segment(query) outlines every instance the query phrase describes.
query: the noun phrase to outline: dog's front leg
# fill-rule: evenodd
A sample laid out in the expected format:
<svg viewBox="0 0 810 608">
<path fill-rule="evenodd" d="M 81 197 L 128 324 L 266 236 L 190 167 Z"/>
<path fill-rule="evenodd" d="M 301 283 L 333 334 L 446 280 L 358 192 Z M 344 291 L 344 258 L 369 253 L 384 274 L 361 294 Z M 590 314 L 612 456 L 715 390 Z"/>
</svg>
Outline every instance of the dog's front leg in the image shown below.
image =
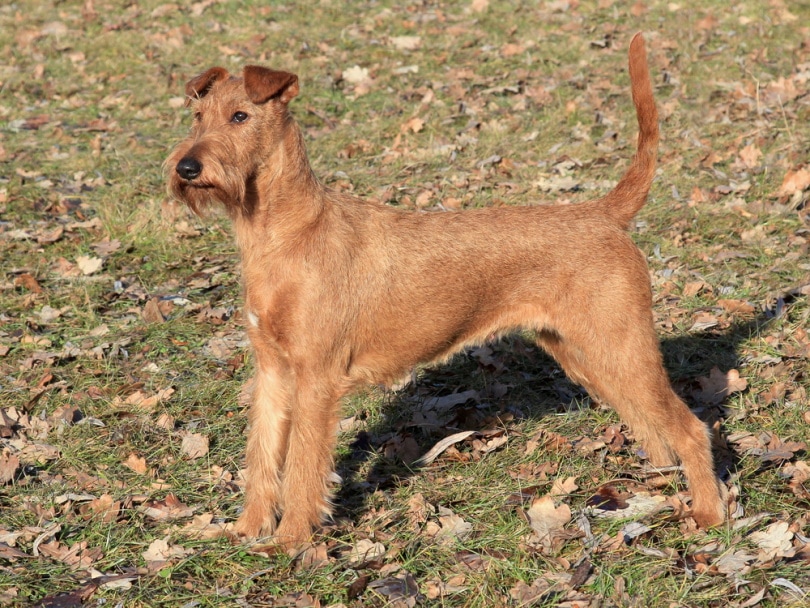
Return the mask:
<svg viewBox="0 0 810 608">
<path fill-rule="evenodd" d="M 343 391 L 331 386 L 320 377 L 309 374 L 299 374 L 296 379 L 296 389 L 292 404 L 288 444 L 282 481 L 283 516 L 274 537 L 279 544 L 292 548 L 308 540 L 314 530 L 330 512 L 327 481 L 333 465 L 333 452 L 336 441 L 335 431 L 339 401 Z"/>
<path fill-rule="evenodd" d="M 247 483 L 244 509 L 235 526 L 236 535 L 251 538 L 273 534 L 281 505 L 280 478 L 284 465 L 290 421 L 291 382 L 288 370 L 270 353 L 256 348 L 256 372 L 253 381 L 253 398 L 249 416 L 250 427 L 248 432 L 246 461 L 247 465 Z"/>
</svg>

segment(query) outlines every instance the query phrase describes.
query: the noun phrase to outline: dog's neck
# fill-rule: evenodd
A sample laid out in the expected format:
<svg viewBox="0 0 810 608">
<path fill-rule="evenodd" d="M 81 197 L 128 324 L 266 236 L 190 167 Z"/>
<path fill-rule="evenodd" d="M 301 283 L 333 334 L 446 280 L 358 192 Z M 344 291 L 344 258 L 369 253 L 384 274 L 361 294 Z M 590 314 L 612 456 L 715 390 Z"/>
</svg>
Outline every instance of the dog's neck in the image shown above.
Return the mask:
<svg viewBox="0 0 810 608">
<path fill-rule="evenodd" d="M 331 204 L 327 195 L 327 189 L 315 176 L 307 156 L 303 133 L 289 114 L 283 125 L 283 134 L 277 147 L 247 180 L 244 200 L 241 205 L 229 207 L 237 234 L 240 247 L 263 242 L 270 246 L 274 240 L 279 243 L 295 239 L 295 235 L 302 233 L 315 224 Z"/>
</svg>

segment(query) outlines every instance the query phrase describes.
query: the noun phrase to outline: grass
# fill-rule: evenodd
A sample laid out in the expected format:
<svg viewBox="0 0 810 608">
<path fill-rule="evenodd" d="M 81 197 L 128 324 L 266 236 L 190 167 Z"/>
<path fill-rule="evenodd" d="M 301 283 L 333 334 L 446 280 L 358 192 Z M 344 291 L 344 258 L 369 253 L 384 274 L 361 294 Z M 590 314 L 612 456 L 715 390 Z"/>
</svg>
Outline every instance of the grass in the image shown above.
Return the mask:
<svg viewBox="0 0 810 608">
<path fill-rule="evenodd" d="M 309 2 L 284 5 L 226 0 L 183 6 L 153 2 L 22 2 L 0 6 L 0 605 L 63 606 L 82 595 L 90 605 L 161 606 L 500 606 L 535 605 L 736 606 L 763 592 L 759 606 L 801 605 L 810 591 L 806 467 L 808 369 L 808 194 L 778 195 L 786 175 L 807 167 L 808 95 L 807 5 L 759 1 L 703 4 L 583 2 Z M 633 233 L 648 258 L 663 351 L 675 385 L 706 421 L 723 421 L 717 460 L 742 509 L 733 525 L 706 533 L 661 514 L 637 517 L 650 531 L 625 541 L 627 519 L 602 519 L 586 508 L 589 499 L 609 482 L 628 494 L 665 494 L 674 506 L 685 487 L 676 477 L 661 487 L 644 475 L 631 432 L 619 448 L 591 447 L 620 427 L 616 416 L 566 381 L 556 365 L 517 336 L 418 373 L 416 382 L 395 394 L 372 388 L 344 404 L 348 427 L 340 436 L 336 518 L 301 559 L 181 530 L 194 521 L 188 510 L 171 511 L 172 498 L 217 525 L 235 519 L 240 507 L 245 418 L 238 391 L 251 370 L 241 319 L 238 261 L 225 217 L 194 218 L 166 198 L 162 162 L 190 124 L 181 99 L 184 81 L 211 65 L 265 64 L 299 73 L 303 89 L 292 110 L 306 131 L 313 168 L 327 184 L 400 207 L 469 207 L 583 200 L 608 189 L 632 156 L 635 129 L 626 71 L 626 43 L 639 30 L 646 32 L 663 134 L 658 177 Z M 521 513 L 568 476 L 578 488 L 554 499 L 574 513 L 550 547 L 542 545 Z M 738 370 L 748 385 L 717 404 L 702 397 L 700 381 L 715 367 Z M 461 427 L 482 431 L 419 470 L 406 465 L 414 444 L 419 454 Z M 479 398 L 440 413 L 425 406 L 425 399 L 475 389 Z M 383 544 L 384 554 L 358 564 L 349 555 L 364 540 Z M 789 524 L 787 544 L 768 555 L 762 535 Z M 208 437 L 208 452 L 193 458 L 182 447 L 188 434 Z M 360 86 L 343 77 L 354 66 L 368 69 L 372 82 Z M 540 191 L 563 175 L 580 185 L 576 191 Z M 454 515 L 471 526 L 468 535 L 441 534 Z M 168 542 L 163 561 L 147 552 L 162 539 Z M 87 275 L 81 269 L 82 256 L 103 264 Z M 490 452 L 486 446 L 501 431 L 508 441 Z M 415 49 L 403 48 L 402 36 L 419 36 Z M 148 307 L 159 306 L 163 321 L 145 315 Z"/>
</svg>

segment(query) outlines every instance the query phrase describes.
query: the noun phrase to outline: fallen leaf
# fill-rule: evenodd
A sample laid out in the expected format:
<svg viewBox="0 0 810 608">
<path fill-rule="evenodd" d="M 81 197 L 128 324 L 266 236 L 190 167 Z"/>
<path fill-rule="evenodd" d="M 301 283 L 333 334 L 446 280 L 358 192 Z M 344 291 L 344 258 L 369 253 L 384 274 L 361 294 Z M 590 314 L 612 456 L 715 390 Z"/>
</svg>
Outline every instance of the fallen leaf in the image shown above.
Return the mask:
<svg viewBox="0 0 810 608">
<path fill-rule="evenodd" d="M 451 446 L 462 441 L 475 434 L 476 434 L 476 431 L 462 431 L 446 437 L 438 442 L 424 455 L 415 461 L 414 464 L 421 465 L 427 465 L 433 462 L 437 457 Z"/>
<path fill-rule="evenodd" d="M 810 188 L 810 169 L 806 168 L 801 168 L 796 170 L 787 172 L 779 189 L 776 194 L 781 197 L 784 196 L 791 196 L 797 192 L 801 192 Z"/>
<path fill-rule="evenodd" d="M 348 556 L 348 564 L 350 567 L 357 568 L 364 564 L 375 560 L 384 556 L 386 551 L 385 546 L 381 543 L 372 541 L 368 539 L 361 539 L 354 544 L 351 549 Z"/>
<path fill-rule="evenodd" d="M 412 117 L 402 125 L 401 124 L 400 131 L 403 133 L 410 131 L 414 133 L 419 133 L 424 128 L 425 122 L 424 120 L 418 117 Z"/>
<path fill-rule="evenodd" d="M 76 259 L 76 265 L 84 275 L 90 275 L 100 270 L 103 264 L 103 259 L 98 257 L 82 256 L 78 256 Z"/>
<path fill-rule="evenodd" d="M 578 489 L 575 476 L 571 476 L 563 480 L 556 478 L 549 493 L 549 496 L 562 496 L 572 494 Z"/>
<path fill-rule="evenodd" d="M 81 541 L 76 543 L 70 547 L 55 540 L 48 543 L 41 543 L 38 548 L 40 553 L 65 564 L 75 569 L 85 569 L 89 567 L 104 555 L 100 548 L 88 548 L 88 541 Z"/>
<path fill-rule="evenodd" d="M 297 565 L 296 570 L 313 569 L 324 565 L 328 563 L 333 559 L 329 557 L 328 551 L 328 547 L 326 543 L 319 543 L 314 545 L 310 545 L 297 555 Z M 311 606 L 311 603 L 306 603 L 305 606 Z"/>
<path fill-rule="evenodd" d="M 756 555 L 748 553 L 742 550 L 725 553 L 712 563 L 722 574 L 743 574 L 748 571 L 749 565 L 756 560 Z"/>
<path fill-rule="evenodd" d="M 194 509 L 183 504 L 174 494 L 170 493 L 161 501 L 151 501 L 137 508 L 148 517 L 157 521 L 168 521 L 180 518 L 190 517 L 194 514 Z"/>
<path fill-rule="evenodd" d="M 480 398 L 478 391 L 474 390 L 469 390 L 459 393 L 455 393 L 445 396 L 426 399 L 423 403 L 421 409 L 423 410 L 432 409 L 441 412 L 449 409 L 457 405 L 462 405 L 471 400 L 478 401 Z"/>
<path fill-rule="evenodd" d="M 407 464 L 414 464 L 418 459 L 421 451 L 416 441 L 410 434 L 405 435 L 397 434 L 384 443 L 381 449 L 385 457 L 389 459 L 397 459 Z"/>
<path fill-rule="evenodd" d="M 191 522 L 181 528 L 173 528 L 173 530 L 181 534 L 196 538 L 209 539 L 218 538 L 226 535 L 232 531 L 234 526 L 233 522 L 215 522 L 213 514 L 209 513 L 205 513 L 194 517 Z"/>
<path fill-rule="evenodd" d="M 525 511 L 525 515 L 532 529 L 541 543 L 549 549 L 555 537 L 573 517 L 570 508 L 566 503 L 561 503 L 559 507 L 555 506 L 554 499 L 547 495 L 534 500 L 529 508 Z"/>
<path fill-rule="evenodd" d="M 342 78 L 346 81 L 352 84 L 361 84 L 370 81 L 369 70 L 354 64 L 354 66 L 342 71 Z"/>
<path fill-rule="evenodd" d="M 758 560 L 763 563 L 771 560 L 775 558 L 792 557 L 795 553 L 792 542 L 794 535 L 790 528 L 789 523 L 784 521 L 777 521 L 772 524 L 764 531 L 753 532 L 749 538 L 760 550 Z"/>
<path fill-rule="evenodd" d="M 15 477 L 15 475 L 20 465 L 20 460 L 15 454 L 0 453 L 0 484 L 5 484 L 11 482 Z"/>
<path fill-rule="evenodd" d="M 726 311 L 733 314 L 751 314 L 755 312 L 755 307 L 749 302 L 743 300 L 725 299 L 719 299 L 716 303 Z"/>
<path fill-rule="evenodd" d="M 389 39 L 392 45 L 398 50 L 407 50 L 409 51 L 418 49 L 421 45 L 421 36 L 394 36 Z"/>
<path fill-rule="evenodd" d="M 439 506 L 438 511 L 439 515 L 438 519 L 441 527 L 436 534 L 436 539 L 441 543 L 447 543 L 465 539 L 472 533 L 473 525 L 454 513 L 449 509 Z"/>
<path fill-rule="evenodd" d="M 194 433 L 183 433 L 182 435 L 181 452 L 187 457 L 191 459 L 201 458 L 207 454 L 209 449 L 209 438 L 205 435 Z"/>
<path fill-rule="evenodd" d="M 755 168 L 760 164 L 760 160 L 762 156 L 762 151 L 753 142 L 742 149 L 739 154 L 741 160 L 746 168 L 751 169 Z"/>
<path fill-rule="evenodd" d="M 619 493 L 616 489 L 609 485 L 605 485 L 600 487 L 594 495 L 587 499 L 586 505 L 603 511 L 614 511 L 626 509 L 629 505 L 625 499 L 629 497 L 630 493 Z"/>
<path fill-rule="evenodd" d="M 619 503 L 612 503 L 608 502 L 596 504 L 592 507 L 592 512 L 594 516 L 604 518 L 630 518 L 637 519 L 654 513 L 661 509 L 666 504 L 667 498 L 660 494 L 652 495 L 646 492 L 639 492 L 630 497 L 622 499 Z M 620 504 L 626 504 L 626 507 L 621 507 Z"/>
<path fill-rule="evenodd" d="M 101 241 L 95 243 L 91 246 L 100 256 L 107 256 L 121 248 L 121 243 L 119 239 L 110 240 L 109 238 L 106 238 Z"/>
<path fill-rule="evenodd" d="M 142 554 L 142 556 L 146 563 L 149 570 L 154 572 L 162 568 L 170 560 L 176 558 L 183 557 L 194 551 L 178 545 L 170 545 L 167 537 L 163 539 L 155 539 Z"/>
<path fill-rule="evenodd" d="M 135 453 L 131 453 L 123 463 L 127 467 L 139 474 L 146 474 L 148 469 L 145 458 L 137 456 Z"/>
<path fill-rule="evenodd" d="M 697 379 L 701 386 L 701 391 L 695 391 L 694 395 L 699 401 L 709 404 L 719 404 L 727 397 L 736 392 L 741 392 L 747 388 L 747 381 L 740 377 L 739 371 L 735 369 L 731 369 L 727 373 L 723 373 L 719 368 L 715 367 L 711 371 L 709 377 L 698 377 Z"/>
<path fill-rule="evenodd" d="M 782 577 L 779 577 L 770 582 L 772 586 L 777 586 L 789 590 L 794 595 L 796 600 L 806 600 L 808 593 L 794 583 Z"/>
<path fill-rule="evenodd" d="M 161 310 L 159 303 L 160 303 L 160 299 L 156 297 L 152 297 L 145 305 L 141 314 L 143 320 L 147 323 L 162 323 L 166 321 L 166 319 Z"/>
<path fill-rule="evenodd" d="M 37 280 L 29 273 L 22 273 L 14 279 L 14 286 L 20 286 L 34 293 L 41 293 L 42 289 Z"/>
<path fill-rule="evenodd" d="M 387 605 L 405 608 L 413 608 L 421 597 L 418 585 L 414 577 L 406 571 L 402 571 L 395 576 L 391 576 L 373 581 L 368 584 L 368 589 L 372 590 L 387 600 Z"/>
<path fill-rule="evenodd" d="M 101 522 L 112 523 L 117 520 L 121 507 L 121 501 L 114 501 L 111 495 L 107 494 L 103 495 L 93 499 L 80 507 L 79 511 L 85 519 L 96 519 Z"/>
</svg>

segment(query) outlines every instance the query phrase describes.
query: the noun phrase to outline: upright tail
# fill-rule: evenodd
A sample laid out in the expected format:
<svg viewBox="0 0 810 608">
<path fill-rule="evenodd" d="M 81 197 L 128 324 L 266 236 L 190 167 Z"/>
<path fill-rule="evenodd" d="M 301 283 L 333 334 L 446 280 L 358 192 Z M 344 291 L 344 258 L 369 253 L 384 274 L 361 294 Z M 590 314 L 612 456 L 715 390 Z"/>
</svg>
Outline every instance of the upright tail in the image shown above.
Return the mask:
<svg viewBox="0 0 810 608">
<path fill-rule="evenodd" d="M 657 110 L 653 96 L 643 36 L 638 32 L 632 39 L 629 50 L 629 69 L 631 84 L 632 97 L 636 110 L 639 132 L 637 150 L 630 166 L 612 191 L 594 203 L 627 230 L 632 219 L 645 203 L 655 173 L 659 135 Z"/>
</svg>

